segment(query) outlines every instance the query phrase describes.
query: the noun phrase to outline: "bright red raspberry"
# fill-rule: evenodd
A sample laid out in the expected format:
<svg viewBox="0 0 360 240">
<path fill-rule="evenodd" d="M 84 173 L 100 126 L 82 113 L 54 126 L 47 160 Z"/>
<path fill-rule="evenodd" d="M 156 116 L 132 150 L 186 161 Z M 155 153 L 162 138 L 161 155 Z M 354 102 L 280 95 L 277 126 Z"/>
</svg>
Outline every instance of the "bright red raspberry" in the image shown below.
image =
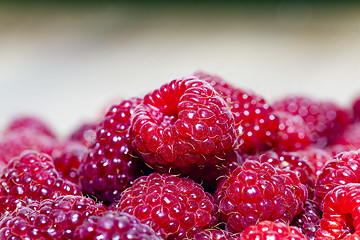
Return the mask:
<svg viewBox="0 0 360 240">
<path fill-rule="evenodd" d="M 297 96 L 291 96 L 293 97 L 288 97 L 275 102 L 273 106 L 275 110 L 286 111 L 292 114 L 301 116 L 309 128 L 311 133 L 310 137 L 311 141 L 321 147 L 334 143 L 340 135 L 350 120 L 349 113 L 335 104 L 331 102 L 325 102 L 312 99 L 307 97 Z"/>
<path fill-rule="evenodd" d="M 63 144 L 63 147 L 53 151 L 52 157 L 54 162 L 55 167 L 58 172 L 60 177 L 64 179 L 68 180 L 78 185 L 79 179 L 79 168 L 82 161 L 84 157 L 87 152 L 87 148 L 80 142 L 68 141 Z"/>
<path fill-rule="evenodd" d="M 123 190 L 130 186 L 131 182 L 140 174 L 140 167 L 138 157 L 132 148 L 129 134 L 129 130 L 131 122 L 131 117 L 135 108 L 142 100 L 136 98 L 122 101 L 121 103 L 111 106 L 106 114 L 99 124 L 96 133 L 96 138 L 90 147 L 79 169 L 79 178 L 82 190 L 84 193 L 92 195 L 101 200 L 110 203 L 120 199 L 120 195 Z"/>
<path fill-rule="evenodd" d="M 352 107 L 353 117 L 354 122 L 356 122 L 360 121 L 360 96 L 358 97 L 354 100 Z"/>
<path fill-rule="evenodd" d="M 267 220 L 283 222 L 289 224 L 295 215 L 300 213 L 307 198 L 308 193 L 305 185 L 303 185 L 295 172 L 281 169 L 275 168 L 268 163 L 261 163 L 257 161 L 248 160 L 240 167 L 233 171 L 231 175 L 221 183 L 216 194 L 216 198 L 219 202 L 219 208 L 223 219 L 225 220 L 228 230 L 232 232 L 240 232 L 249 226 L 255 224 L 260 221 Z"/>
<path fill-rule="evenodd" d="M 30 129 L 36 131 L 41 134 L 49 136 L 49 137 L 56 138 L 55 135 L 49 126 L 39 118 L 31 116 L 19 116 L 13 119 L 12 119 L 10 123 L 5 130 L 5 134 L 12 131 L 17 130 L 23 130 Z"/>
<path fill-rule="evenodd" d="M 214 229 L 212 230 L 206 230 L 196 234 L 193 239 L 194 240 L 234 240 L 237 238 L 230 233 L 224 230 L 218 230 Z"/>
<path fill-rule="evenodd" d="M 300 230 L 296 227 L 286 225 L 283 223 L 277 222 L 279 223 L 268 221 L 263 221 L 255 225 L 250 226 L 243 231 L 239 240 L 268 240 L 272 239 L 277 240 L 308 240 L 309 238 L 302 234 Z"/>
<path fill-rule="evenodd" d="M 22 206 L 18 208 L 13 212 L 3 218 L 0 222 L 0 239 L 19 239 L 34 240 L 38 239 L 47 240 L 58 240 L 73 239 L 74 232 L 78 226 L 82 224 L 84 220 L 91 216 L 96 215 L 106 210 L 106 208 L 103 204 L 97 203 L 94 200 L 80 196 L 69 196 L 62 196 L 55 199 L 48 199 L 40 201 L 41 202 L 36 201 L 26 206 Z"/>
<path fill-rule="evenodd" d="M 13 158 L 19 156 L 22 151 L 27 150 L 34 150 L 51 155 L 54 150 L 60 146 L 57 140 L 36 130 L 30 129 L 17 129 L 12 131 L 5 134 L 0 141 L 0 162 L 5 165 Z"/>
<path fill-rule="evenodd" d="M 276 140 L 275 148 L 279 151 L 296 151 L 305 148 L 311 144 L 310 137 L 310 130 L 302 118 L 298 115 L 294 115 L 290 113 L 282 111 L 278 111 L 274 113 L 279 119 L 279 128 L 278 137 Z"/>
<path fill-rule="evenodd" d="M 274 142 L 277 137 L 279 123 L 278 118 L 273 112 L 272 108 L 261 96 L 257 95 L 252 92 L 237 88 L 228 83 L 223 79 L 218 76 L 202 72 L 196 72 L 194 75 L 200 79 L 206 81 L 211 84 L 216 91 L 220 94 L 229 106 L 234 116 L 235 122 L 240 135 L 239 138 L 239 150 L 243 153 L 255 153 L 272 148 Z"/>
<path fill-rule="evenodd" d="M 320 229 L 316 233 L 316 239 L 330 239 L 328 240 L 338 239 L 351 240 L 360 239 L 360 227 L 359 223 L 360 213 L 359 211 L 360 207 L 360 184 L 356 183 L 357 184 L 351 183 L 350 184 L 339 186 L 331 190 L 325 197 L 322 203 L 323 217 L 320 222 Z"/>
<path fill-rule="evenodd" d="M 37 201 L 45 199 L 54 199 L 59 196 L 64 195 L 79 195 L 80 193 L 78 186 L 68 181 L 61 178 L 55 169 L 52 158 L 48 155 L 32 151 L 24 151 L 18 158 L 14 158 L 4 170 L 0 173 L 0 216 L 8 212 L 14 211 L 18 206 L 25 205 L 34 201 Z"/>
<path fill-rule="evenodd" d="M 165 239 L 177 239 L 192 238 L 196 233 L 213 226 L 217 223 L 217 207 L 214 203 L 213 197 L 204 191 L 200 185 L 193 182 L 193 180 L 186 178 L 180 178 L 173 175 L 165 174 L 161 175 L 157 173 L 153 173 L 148 176 L 143 176 L 135 180 L 133 186 L 124 191 L 120 201 L 115 208 L 119 210 L 135 216 L 142 222 L 152 227 L 157 234 Z"/>
<path fill-rule="evenodd" d="M 149 226 L 141 223 L 136 217 L 122 212 L 112 212 L 108 211 L 103 213 L 98 216 L 91 216 L 90 218 L 83 222 L 83 224 L 77 228 L 73 239 L 82 240 L 97 240 L 101 239 L 108 240 L 114 239 L 125 240 L 161 240 Z"/>
<path fill-rule="evenodd" d="M 295 216 L 291 224 L 293 226 L 295 226 L 299 228 L 303 234 L 305 234 L 310 240 L 314 240 L 316 231 L 319 229 L 320 221 L 320 220 L 322 216 L 322 212 L 318 207 L 316 203 L 310 200 L 306 200 L 303 211 L 299 214 Z"/>
<path fill-rule="evenodd" d="M 315 188 L 315 192 L 317 196 L 320 200 L 324 198 L 327 193 L 336 187 L 340 185 L 345 185 L 349 183 L 360 183 L 360 151 L 349 151 L 337 154 L 332 161 L 327 162 L 321 171 L 317 179 Z"/>
<path fill-rule="evenodd" d="M 145 96 L 143 102 L 135 109 L 132 122 L 132 126 L 133 144 L 141 154 L 146 163 L 152 166 L 161 166 L 165 168 L 185 168 L 192 165 L 202 166 L 208 162 L 217 159 L 217 155 L 220 156 L 214 164 L 221 163 L 221 157 L 225 152 L 233 150 L 237 138 L 235 127 L 234 118 L 229 108 L 225 102 L 213 88 L 209 84 L 194 77 L 175 79 L 169 83 L 165 84 L 160 88 Z"/>
<path fill-rule="evenodd" d="M 95 138 L 96 138 L 96 130 L 98 126 L 98 123 L 94 122 L 88 122 L 90 123 L 85 123 L 81 125 L 71 133 L 71 134 L 68 138 L 68 140 L 73 141 L 79 142 L 86 146 L 90 146 Z"/>
</svg>

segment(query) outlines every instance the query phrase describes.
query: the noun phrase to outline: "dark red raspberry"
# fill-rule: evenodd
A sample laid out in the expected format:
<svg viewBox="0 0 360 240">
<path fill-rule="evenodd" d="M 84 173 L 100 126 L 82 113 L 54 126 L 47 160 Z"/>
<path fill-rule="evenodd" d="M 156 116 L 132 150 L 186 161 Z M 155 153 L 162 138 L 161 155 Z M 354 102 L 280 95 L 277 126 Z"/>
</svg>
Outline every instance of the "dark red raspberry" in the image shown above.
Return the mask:
<svg viewBox="0 0 360 240">
<path fill-rule="evenodd" d="M 243 160 L 254 160 L 258 161 L 262 163 L 268 163 L 275 167 L 292 171 L 297 173 L 301 183 L 302 183 L 307 187 L 309 196 L 308 197 L 312 200 L 314 196 L 314 192 L 315 182 L 316 178 L 314 170 L 308 161 L 304 160 L 297 152 L 285 152 L 277 153 L 273 151 L 266 151 L 261 154 L 253 155 L 247 157 Z"/>
<path fill-rule="evenodd" d="M 0 239 L 19 239 L 33 240 L 37 239 L 48 240 L 58 240 L 73 239 L 74 232 L 78 226 L 82 224 L 84 220 L 91 216 L 96 215 L 106 210 L 105 206 L 94 201 L 94 200 L 80 196 L 62 196 L 55 199 L 48 199 L 38 202 L 37 201 L 25 206 L 20 207 L 10 214 L 4 217 L 0 222 Z"/>
<path fill-rule="evenodd" d="M 291 171 L 275 168 L 268 163 L 259 163 L 258 161 L 248 160 L 242 166 L 237 168 L 226 180 L 221 183 L 215 196 L 219 203 L 219 207 L 221 214 L 227 225 L 227 229 L 232 232 L 240 232 L 249 226 L 255 224 L 260 221 L 267 220 L 283 222 L 289 224 L 295 215 L 300 213 L 307 197 L 307 189 L 300 181 L 296 173 Z"/>
<path fill-rule="evenodd" d="M 100 240 L 98 239 L 109 240 L 115 239 L 124 240 L 161 240 L 149 226 L 141 223 L 137 218 L 131 215 L 121 212 L 109 212 L 111 211 L 98 215 L 100 216 L 91 216 L 88 220 L 84 221 L 82 225 L 77 228 L 73 239 L 82 240 Z"/>
<path fill-rule="evenodd" d="M 131 145 L 129 131 L 131 121 L 131 117 L 135 107 L 142 101 L 137 98 L 133 98 L 111 106 L 103 119 L 102 119 L 96 132 L 96 138 L 93 143 L 80 166 L 79 173 L 81 187 L 84 193 L 92 195 L 99 199 L 110 203 L 120 199 L 121 192 L 130 185 L 133 180 L 139 175 L 141 169 L 138 163 L 138 158 Z"/>
<path fill-rule="evenodd" d="M 356 183 L 357 184 L 350 184 L 339 186 L 331 190 L 325 197 L 322 203 L 323 217 L 320 222 L 320 229 L 316 233 L 316 239 L 322 240 L 331 239 L 339 239 L 350 240 L 360 239 L 360 227 L 359 223 L 360 213 L 359 211 L 360 207 L 360 184 Z"/>
<path fill-rule="evenodd" d="M 315 147 L 310 147 L 303 150 L 297 151 L 297 155 L 298 154 L 311 165 L 314 170 L 316 176 L 320 175 L 320 170 L 322 169 L 326 162 L 333 159 L 333 156 L 327 151 L 326 150 Z"/>
<path fill-rule="evenodd" d="M 53 161 L 50 156 L 33 151 L 24 151 L 18 158 L 14 158 L 4 170 L 0 173 L 0 217 L 5 213 L 14 211 L 18 206 L 25 205 L 34 201 L 37 201 L 45 199 L 53 199 L 62 195 L 79 195 L 80 191 L 76 185 L 59 177 L 59 175 L 54 166 Z"/>
<path fill-rule="evenodd" d="M 128 213 L 137 217 L 142 222 L 152 227 L 158 235 L 166 239 L 177 239 L 192 238 L 196 233 L 213 226 L 217 223 L 217 207 L 214 203 L 213 197 L 204 191 L 200 185 L 187 178 L 181 178 L 167 174 L 161 175 L 157 173 L 153 173 L 148 176 L 141 177 L 135 180 L 133 186 L 124 191 L 120 201 L 117 205 L 115 209 Z"/>
<path fill-rule="evenodd" d="M 235 240 L 236 238 L 230 233 L 226 231 L 222 230 L 218 230 L 214 229 L 215 230 L 206 230 L 196 234 L 193 239 L 194 240 Z"/>
<path fill-rule="evenodd" d="M 354 100 L 352 107 L 353 114 L 353 118 L 354 122 L 356 122 L 360 121 L 360 96 Z"/>
<path fill-rule="evenodd" d="M 278 101 L 273 104 L 275 110 L 286 111 L 292 114 L 301 116 L 309 128 L 311 133 L 310 138 L 312 142 L 317 144 L 320 148 L 331 144 L 337 141 L 338 138 L 350 120 L 349 113 L 335 104 L 331 102 L 318 101 L 307 97 L 299 96 L 294 97 L 288 97 Z"/>
<path fill-rule="evenodd" d="M 83 124 L 73 131 L 73 133 L 69 136 L 68 140 L 73 141 L 79 142 L 86 146 L 90 146 L 96 137 L 96 130 L 98 126 L 98 123 L 94 122 L 89 122 L 91 123 L 85 123 Z"/>
<path fill-rule="evenodd" d="M 0 161 L 2 164 L 6 164 L 13 158 L 18 156 L 22 151 L 27 150 L 34 150 L 51 155 L 53 150 L 60 146 L 59 145 L 58 141 L 52 137 L 43 134 L 36 130 L 30 129 L 18 129 L 10 132 L 6 133 L 0 141 Z"/>
<path fill-rule="evenodd" d="M 310 240 L 314 240 L 316 231 L 319 229 L 320 220 L 322 216 L 322 212 L 318 207 L 313 201 L 307 200 L 305 203 L 303 211 L 299 214 L 295 216 L 291 224 L 292 225 L 298 227 L 304 235 L 305 234 Z"/>
<path fill-rule="evenodd" d="M 60 177 L 64 179 L 68 180 L 78 185 L 79 179 L 79 168 L 82 161 L 84 157 L 87 152 L 87 148 L 79 142 L 71 142 L 69 141 L 64 143 L 61 149 L 54 150 L 52 156 L 56 170 L 58 171 Z"/>
<path fill-rule="evenodd" d="M 310 130 L 302 118 L 298 115 L 294 115 L 287 112 L 282 111 L 278 111 L 274 113 L 279 119 L 279 128 L 278 137 L 276 140 L 275 148 L 279 151 L 294 151 L 298 150 L 303 149 L 310 145 L 311 141 L 310 140 Z"/>
<path fill-rule="evenodd" d="M 225 102 L 209 84 L 194 77 L 175 79 L 169 83 L 165 84 L 160 88 L 145 96 L 143 102 L 135 109 L 133 117 L 132 126 L 133 144 L 141 154 L 146 163 L 152 166 L 161 166 L 167 169 L 172 168 L 185 168 L 192 165 L 196 165 L 201 166 L 210 161 L 216 160 L 213 165 L 221 163 L 221 157 L 228 151 L 232 151 L 237 139 L 233 115 Z"/>
<path fill-rule="evenodd" d="M 340 185 L 345 185 L 349 183 L 360 183 L 360 151 L 349 151 L 337 154 L 332 161 L 327 162 L 321 171 L 317 179 L 315 188 L 315 192 L 317 196 L 320 200 L 324 198 L 327 193 L 336 187 Z"/>
<path fill-rule="evenodd" d="M 268 240 L 272 239 L 277 240 L 308 240 L 308 238 L 304 235 L 301 232 L 297 227 L 289 226 L 279 222 L 278 223 L 269 221 L 263 221 L 255 225 L 250 226 L 243 231 L 239 240 Z"/>
<path fill-rule="evenodd" d="M 55 135 L 48 125 L 40 119 L 32 116 L 19 116 L 13 119 L 12 119 L 10 123 L 7 127 L 5 131 L 5 134 L 12 131 L 17 130 L 23 130 L 30 129 L 36 131 L 41 134 L 46 135 L 50 137 L 55 138 Z"/>
<path fill-rule="evenodd" d="M 254 153 L 272 148 L 275 139 L 277 139 L 278 127 L 279 124 L 277 116 L 273 114 L 273 109 L 262 97 L 251 92 L 240 89 L 233 86 L 218 76 L 201 72 L 196 72 L 194 75 L 200 79 L 206 81 L 211 84 L 214 88 L 223 98 L 229 106 L 234 116 L 235 122 L 240 135 L 239 138 L 239 151 L 246 153 Z"/>
</svg>

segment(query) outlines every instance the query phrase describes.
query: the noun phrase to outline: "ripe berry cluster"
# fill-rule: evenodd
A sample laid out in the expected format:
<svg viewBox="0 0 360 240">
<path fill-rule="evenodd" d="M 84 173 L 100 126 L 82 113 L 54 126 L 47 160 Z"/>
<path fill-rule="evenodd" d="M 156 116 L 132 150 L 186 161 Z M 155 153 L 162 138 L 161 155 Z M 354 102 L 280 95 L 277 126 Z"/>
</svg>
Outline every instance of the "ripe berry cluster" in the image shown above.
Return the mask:
<svg viewBox="0 0 360 240">
<path fill-rule="evenodd" d="M 0 135 L 0 240 L 54 240 L 70 240 L 74 239 L 105 240 L 121 239 L 128 240 L 178 240 L 182 239 L 205 240 L 290 240 L 360 239 L 360 97 L 348 108 L 340 106 L 333 102 L 319 100 L 304 96 L 285 97 L 271 103 L 253 92 L 235 87 L 218 76 L 202 72 L 196 72 L 192 76 L 175 79 L 142 96 L 123 100 L 113 104 L 97 121 L 85 123 L 64 139 L 59 139 L 49 126 L 38 118 L 30 116 L 14 118 Z"/>
</svg>

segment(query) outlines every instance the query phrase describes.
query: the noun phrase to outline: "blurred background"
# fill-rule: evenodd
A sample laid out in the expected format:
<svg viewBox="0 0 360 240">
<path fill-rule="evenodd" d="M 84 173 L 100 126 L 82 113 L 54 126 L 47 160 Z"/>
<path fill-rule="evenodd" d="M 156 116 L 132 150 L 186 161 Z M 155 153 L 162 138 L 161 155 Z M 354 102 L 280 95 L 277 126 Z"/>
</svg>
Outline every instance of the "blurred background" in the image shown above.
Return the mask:
<svg viewBox="0 0 360 240">
<path fill-rule="evenodd" d="M 263 1 L 204 1 L 200 2 L 186 1 L 165 2 L 157 1 L 132 2 L 126 1 L 83 2 L 79 1 L 58 3 L 34 2 L 24 2 L 0 3 L 0 129 L 4 128 L 11 118 L 19 114 L 29 114 L 41 117 L 51 125 L 59 135 L 66 135 L 83 121 L 94 120 L 112 100 L 116 99 L 142 95 L 177 77 L 191 75 L 194 71 L 201 70 L 220 75 L 238 87 L 250 89 L 263 96 L 270 102 L 285 95 L 306 94 L 316 98 L 333 100 L 344 106 L 349 105 L 354 97 L 360 93 L 360 5 L 351 2 L 299 1 L 274 1 L 270 3 Z"/>
</svg>

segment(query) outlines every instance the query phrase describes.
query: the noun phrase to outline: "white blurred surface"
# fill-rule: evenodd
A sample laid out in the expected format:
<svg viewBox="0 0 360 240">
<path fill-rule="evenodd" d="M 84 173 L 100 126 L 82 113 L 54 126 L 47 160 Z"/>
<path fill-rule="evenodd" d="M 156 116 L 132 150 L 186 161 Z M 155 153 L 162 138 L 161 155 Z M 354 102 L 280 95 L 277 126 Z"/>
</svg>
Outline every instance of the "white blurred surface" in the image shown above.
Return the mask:
<svg viewBox="0 0 360 240">
<path fill-rule="evenodd" d="M 30 9 L 0 8 L 0 109 L 1 113 L 0 124 L 1 129 L 16 115 L 25 113 L 39 116 L 44 119 L 61 135 L 66 135 L 83 121 L 95 119 L 109 102 L 116 98 L 123 97 L 140 96 L 177 77 L 188 75 L 197 70 L 202 70 L 218 74 L 239 87 L 251 89 L 270 100 L 294 93 L 302 93 L 322 99 L 331 99 L 345 106 L 349 105 L 356 94 L 360 94 L 360 8 L 333 9 L 323 10 L 304 5 L 295 8 L 284 5 L 277 7 L 273 12 L 249 12 L 241 8 L 215 11 L 196 9 L 139 9 L 132 7 L 68 8 Z"/>
</svg>

